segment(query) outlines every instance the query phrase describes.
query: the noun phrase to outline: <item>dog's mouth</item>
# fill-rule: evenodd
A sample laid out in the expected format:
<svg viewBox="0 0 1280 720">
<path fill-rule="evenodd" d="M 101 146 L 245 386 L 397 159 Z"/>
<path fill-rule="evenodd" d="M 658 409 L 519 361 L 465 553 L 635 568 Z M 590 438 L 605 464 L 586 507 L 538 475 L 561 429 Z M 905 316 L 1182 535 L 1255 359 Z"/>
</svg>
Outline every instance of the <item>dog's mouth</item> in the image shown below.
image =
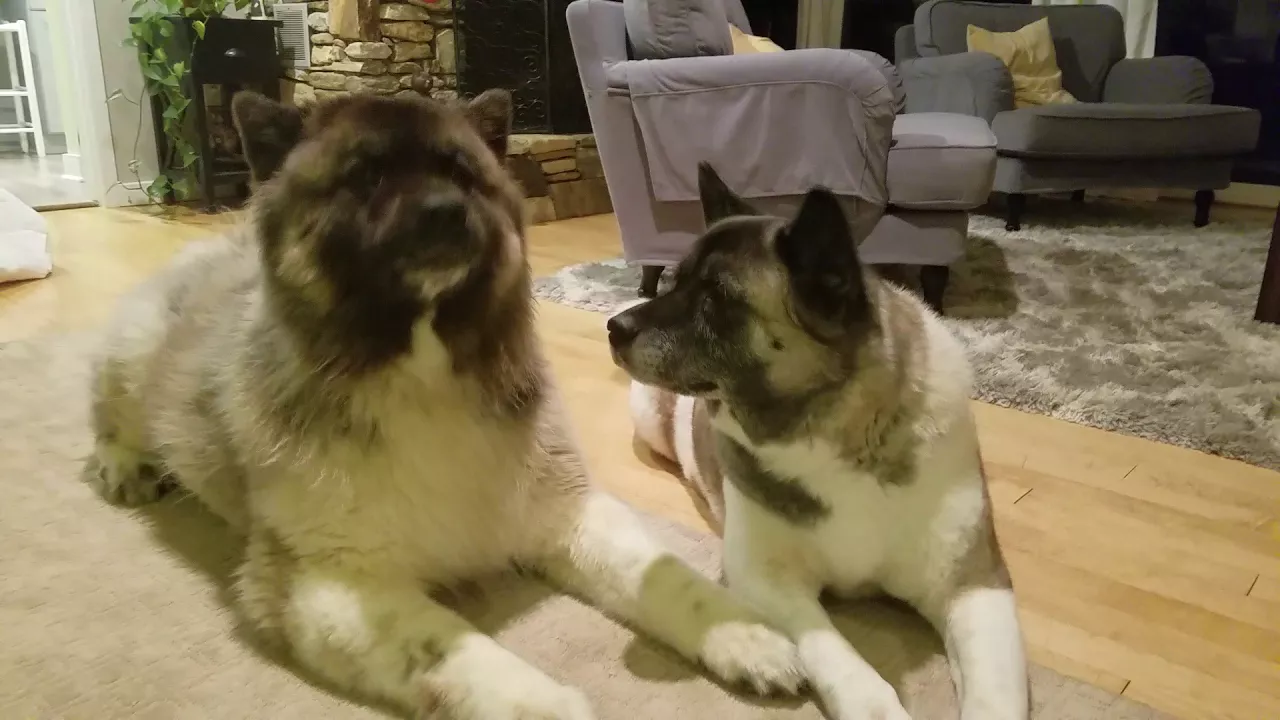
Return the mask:
<svg viewBox="0 0 1280 720">
<path fill-rule="evenodd" d="M 679 394 L 690 396 L 702 396 L 715 392 L 719 386 L 713 381 L 691 381 L 681 378 L 680 368 L 672 366 L 665 362 L 655 365 L 649 362 L 641 361 L 637 363 L 632 355 L 634 335 L 621 342 L 621 331 L 616 328 L 610 338 L 610 355 L 614 364 L 633 378 L 643 383 Z"/>
</svg>

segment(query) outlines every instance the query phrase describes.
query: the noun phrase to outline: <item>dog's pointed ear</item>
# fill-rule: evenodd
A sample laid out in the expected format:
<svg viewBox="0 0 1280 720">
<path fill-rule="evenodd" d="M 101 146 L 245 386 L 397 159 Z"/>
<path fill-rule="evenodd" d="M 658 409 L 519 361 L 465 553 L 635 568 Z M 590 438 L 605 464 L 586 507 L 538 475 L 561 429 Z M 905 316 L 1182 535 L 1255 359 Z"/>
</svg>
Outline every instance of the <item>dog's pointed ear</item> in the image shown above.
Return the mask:
<svg viewBox="0 0 1280 720">
<path fill-rule="evenodd" d="M 496 89 L 488 89 L 465 104 L 464 112 L 481 137 L 501 162 L 506 159 L 508 147 L 508 139 L 512 128 L 513 105 L 512 96 L 508 90 Z"/>
<path fill-rule="evenodd" d="M 778 232 L 774 243 L 775 251 L 788 272 L 792 296 L 796 301 L 803 320 L 815 330 L 836 334 L 871 319 L 871 307 L 854 237 L 838 197 L 825 188 L 815 188 L 808 192 L 794 218 Z"/>
<path fill-rule="evenodd" d="M 234 95 L 231 104 L 232 119 L 240 138 L 241 145 L 254 183 L 261 183 L 271 177 L 280 167 L 288 154 L 301 139 L 303 125 L 301 112 L 298 108 L 271 99 L 256 91 L 241 91 Z"/>
<path fill-rule="evenodd" d="M 715 222 L 726 217 L 757 214 L 759 213 L 731 190 L 709 163 L 701 161 L 698 166 L 698 184 L 700 199 L 706 225 L 710 226 Z"/>
</svg>

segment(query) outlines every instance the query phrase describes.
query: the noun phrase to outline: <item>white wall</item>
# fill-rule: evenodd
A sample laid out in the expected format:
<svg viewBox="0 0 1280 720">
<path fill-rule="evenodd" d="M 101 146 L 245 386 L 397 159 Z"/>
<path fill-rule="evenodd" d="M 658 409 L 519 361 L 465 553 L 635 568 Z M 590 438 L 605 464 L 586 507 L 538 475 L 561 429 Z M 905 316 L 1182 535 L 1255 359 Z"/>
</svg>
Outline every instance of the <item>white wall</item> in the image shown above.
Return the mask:
<svg viewBox="0 0 1280 720">
<path fill-rule="evenodd" d="M 65 138 L 66 150 L 63 160 L 63 171 L 66 176 L 83 178 L 80 144 L 80 125 L 76 108 L 77 101 L 73 71 L 72 40 L 69 36 L 66 14 L 69 9 L 68 0 L 46 0 L 50 34 L 51 49 L 49 55 L 56 95 L 59 99 L 58 120 Z"/>
<path fill-rule="evenodd" d="M 93 0 L 98 30 L 100 50 L 106 95 L 109 97 L 118 90 L 123 92 L 123 96 L 109 101 L 107 105 L 111 142 L 115 155 L 115 176 L 123 183 L 134 183 L 134 175 L 128 166 L 135 157 L 140 162 L 139 174 L 144 185 L 156 176 L 157 161 L 149 107 L 135 49 L 121 44 L 129 35 L 129 18 L 132 3 L 121 0 Z"/>
</svg>

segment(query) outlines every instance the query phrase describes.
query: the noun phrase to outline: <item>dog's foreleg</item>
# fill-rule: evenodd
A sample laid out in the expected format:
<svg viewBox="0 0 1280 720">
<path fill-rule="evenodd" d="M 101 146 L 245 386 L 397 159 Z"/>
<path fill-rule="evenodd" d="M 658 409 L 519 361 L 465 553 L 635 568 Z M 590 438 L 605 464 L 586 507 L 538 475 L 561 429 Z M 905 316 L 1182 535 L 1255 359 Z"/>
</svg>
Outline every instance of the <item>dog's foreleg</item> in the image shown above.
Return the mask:
<svg viewBox="0 0 1280 720">
<path fill-rule="evenodd" d="M 735 557 L 726 552 L 725 572 L 731 589 L 764 613 L 795 640 L 803 667 L 811 686 L 821 699 L 829 716 L 835 720 L 910 720 L 893 687 L 856 651 L 836 628 L 820 602 L 820 588 L 786 574 L 783 565 L 752 560 L 739 554 Z M 774 570 L 766 575 L 763 568 Z"/>
<path fill-rule="evenodd" d="M 593 716 L 586 699 L 576 690 L 559 684 L 497 644 L 457 614 L 432 600 L 416 583 L 301 564 L 289 582 L 282 621 L 284 636 L 298 661 L 327 680 L 394 703 L 411 712 L 428 716 L 439 709 L 447 717 L 471 720 L 505 720 L 511 718 L 544 718 L 558 720 L 591 720 Z"/>
<path fill-rule="evenodd" d="M 747 682 L 760 692 L 779 690 L 795 693 L 803 683 L 793 644 L 736 601 L 730 594 L 661 547 L 627 506 L 610 496 L 596 492 L 584 497 L 569 527 L 548 555 L 537 562 L 549 579 L 667 645 L 691 660 L 700 662 L 722 679 L 730 683 Z"/>
<path fill-rule="evenodd" d="M 1030 714 L 1027 662 L 1013 591 L 1007 588 L 979 588 L 964 589 L 949 600 L 941 612 L 928 614 L 938 616 L 933 620 L 945 642 L 957 691 L 961 699 L 961 720 L 1025 720 Z"/>
</svg>

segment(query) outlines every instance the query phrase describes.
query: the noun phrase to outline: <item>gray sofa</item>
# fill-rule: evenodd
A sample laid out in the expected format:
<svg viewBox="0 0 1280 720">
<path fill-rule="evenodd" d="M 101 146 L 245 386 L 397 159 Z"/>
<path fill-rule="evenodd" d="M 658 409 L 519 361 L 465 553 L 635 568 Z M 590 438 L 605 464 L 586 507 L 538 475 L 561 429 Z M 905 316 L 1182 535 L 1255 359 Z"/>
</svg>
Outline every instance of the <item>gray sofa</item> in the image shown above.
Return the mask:
<svg viewBox="0 0 1280 720">
<path fill-rule="evenodd" d="M 1070 190 L 1083 199 L 1083 190 L 1107 187 L 1179 188 L 1196 191 L 1196 226 L 1207 224 L 1214 191 L 1229 185 L 1233 159 L 1253 150 L 1257 142 L 1261 116 L 1253 109 L 1210 104 L 1214 82 L 1206 66 L 1195 58 L 1170 56 L 1127 60 L 1122 15 L 1107 5 L 1049 6 L 1013 5 L 956 0 L 929 0 L 917 8 L 913 23 L 898 30 L 894 57 L 905 84 L 908 112 L 965 112 L 989 121 L 998 143 L 994 190 L 1008 194 L 1007 230 L 1019 230 L 1027 194 Z M 1011 76 L 999 59 L 987 53 L 967 52 L 966 31 L 969 24 L 998 32 L 1013 31 L 1047 16 L 1065 89 L 1082 102 L 1015 109 Z"/>
<path fill-rule="evenodd" d="M 921 285 L 927 300 L 939 309 L 950 265 L 964 254 L 968 211 L 987 202 L 995 166 L 995 139 L 985 121 L 968 114 L 901 114 L 906 101 L 895 69 L 873 53 L 831 49 L 815 49 L 733 56 L 728 23 L 751 32 L 739 0 L 576 0 L 567 8 L 570 35 L 610 195 L 619 223 L 626 260 L 644 267 L 641 295 L 653 295 L 664 267 L 679 263 L 705 225 L 697 197 L 697 163 L 708 160 L 734 190 L 765 212 L 789 213 L 812 185 L 825 185 L 841 198 L 865 263 L 921 266 Z"/>
</svg>

